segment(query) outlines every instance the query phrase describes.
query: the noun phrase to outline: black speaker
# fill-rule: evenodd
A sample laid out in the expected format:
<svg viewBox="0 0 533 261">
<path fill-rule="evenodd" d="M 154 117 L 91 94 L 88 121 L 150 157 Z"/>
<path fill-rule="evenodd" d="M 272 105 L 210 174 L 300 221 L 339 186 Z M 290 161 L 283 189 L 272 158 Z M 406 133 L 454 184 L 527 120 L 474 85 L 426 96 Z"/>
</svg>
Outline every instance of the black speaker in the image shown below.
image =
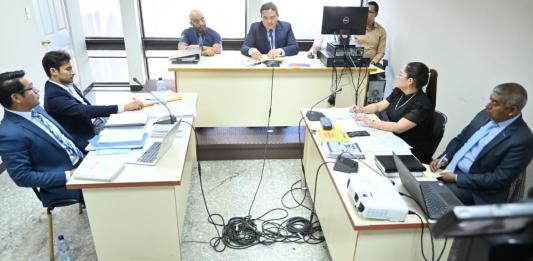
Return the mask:
<svg viewBox="0 0 533 261">
<path fill-rule="evenodd" d="M 384 99 L 384 94 L 386 82 L 385 80 L 372 80 L 368 82 L 367 103 L 368 104 L 376 103 Z"/>
</svg>

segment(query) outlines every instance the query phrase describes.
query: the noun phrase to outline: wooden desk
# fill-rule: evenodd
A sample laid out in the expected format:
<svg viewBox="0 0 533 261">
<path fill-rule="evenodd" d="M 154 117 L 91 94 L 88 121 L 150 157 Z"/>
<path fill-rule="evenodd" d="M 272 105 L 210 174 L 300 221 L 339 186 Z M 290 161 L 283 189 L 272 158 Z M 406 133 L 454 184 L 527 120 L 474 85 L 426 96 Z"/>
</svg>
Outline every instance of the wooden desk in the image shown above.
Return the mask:
<svg viewBox="0 0 533 261">
<path fill-rule="evenodd" d="M 114 181 L 108 182 L 89 181 L 72 178 L 67 182 L 67 189 L 82 189 L 86 204 L 89 221 L 98 259 L 103 260 L 181 260 L 180 248 L 181 234 L 183 230 L 184 217 L 192 167 L 196 160 L 196 140 L 193 132 L 188 125 L 182 123 L 184 130 L 183 136 L 175 139 L 173 145 L 159 161 L 156 166 L 145 166 L 126 164 L 124 169 Z M 97 160 L 101 157 L 107 159 L 124 160 L 125 155 L 115 155 L 97 156 L 91 151 L 84 160 Z M 184 98 L 183 102 L 196 102 L 196 94 L 183 94 Z M 193 118 L 183 119 L 192 124 Z"/>
<path fill-rule="evenodd" d="M 423 260 L 420 247 L 420 220 L 415 216 L 409 214 L 405 222 L 394 222 L 366 219 L 355 209 L 346 189 L 346 185 L 350 174 L 334 171 L 332 163 L 326 166 L 322 167 L 318 175 L 316 196 L 314 200 L 316 211 L 327 242 L 329 252 L 333 260 L 370 260 L 374 261 L 381 260 Z M 312 131 L 320 128 L 320 122 L 310 122 L 305 120 L 306 127 L 304 149 L 304 160 L 305 172 L 304 177 L 311 196 L 313 196 L 315 185 L 316 170 L 320 164 L 327 161 L 333 163 L 335 159 L 328 159 L 320 147 L 320 142 Z M 431 259 L 431 244 L 428 231 L 424 230 L 424 250 L 427 258 Z M 410 209 L 423 216 L 422 211 L 409 199 L 404 199 Z M 444 239 L 435 240 L 436 259 L 443 246 Z M 365 164 L 359 164 L 359 173 L 373 173 Z M 375 166 L 373 155 L 365 154 L 366 162 L 371 166 Z M 451 238 L 447 244 L 447 248 L 441 260 L 446 260 L 452 243 Z M 406 193 L 399 179 L 395 179 L 396 188 L 400 191 Z M 375 130 L 371 135 L 391 135 L 393 134 Z M 433 174 L 428 171 L 421 179 L 434 179 Z M 303 116 L 306 110 L 301 110 Z"/>
<path fill-rule="evenodd" d="M 299 108 L 310 107 L 322 99 L 326 99 L 316 107 L 329 107 L 326 97 L 332 92 L 332 68 L 327 68 L 317 59 L 310 59 L 306 57 L 306 52 L 301 52 L 297 56 L 287 57 L 281 67 L 272 69 L 262 64 L 249 67 L 243 65 L 243 61 L 250 60 L 245 56 L 241 55 L 239 51 L 225 51 L 221 54 L 211 57 L 202 57 L 199 64 L 169 64 L 169 70 L 175 73 L 176 85 L 179 92 L 194 92 L 199 94 L 199 107 L 196 123 L 198 127 L 231 127 L 254 126 L 266 126 L 270 101 L 271 81 L 273 76 L 273 97 L 271 126 L 288 126 L 297 125 L 300 119 Z M 352 77 L 347 73 L 343 76 L 340 84 L 342 91 L 337 94 L 336 107 L 347 107 L 355 103 L 355 89 L 352 85 L 352 78 L 356 86 L 360 83 L 358 103 L 363 106 L 368 72 L 377 71 L 376 67 L 358 69 L 352 69 Z M 288 67 L 292 63 L 306 63 L 311 67 Z M 337 69 L 339 76 L 342 69 Z"/>
</svg>

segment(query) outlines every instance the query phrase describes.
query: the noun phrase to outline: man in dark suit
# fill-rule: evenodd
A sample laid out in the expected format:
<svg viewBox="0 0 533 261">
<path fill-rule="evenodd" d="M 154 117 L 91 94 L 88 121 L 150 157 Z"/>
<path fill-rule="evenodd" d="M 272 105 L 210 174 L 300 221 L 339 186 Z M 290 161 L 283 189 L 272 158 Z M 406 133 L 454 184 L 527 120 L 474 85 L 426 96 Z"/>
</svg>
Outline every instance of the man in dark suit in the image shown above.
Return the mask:
<svg viewBox="0 0 533 261">
<path fill-rule="evenodd" d="M 23 71 L 0 73 L 0 103 L 4 108 L 4 117 L 0 125 L 0 155 L 10 176 L 17 185 L 23 187 L 40 187 L 41 200 L 45 208 L 52 201 L 63 199 L 81 199 L 81 190 L 66 190 L 65 186 L 66 182 L 83 158 L 83 153 L 74 145 L 72 137 L 39 105 L 39 90 L 33 86 L 29 79 L 25 77 Z"/>
<path fill-rule="evenodd" d="M 527 92 L 522 86 L 516 83 L 503 83 L 494 88 L 485 110 L 479 112 L 466 128 L 449 143 L 444 153 L 440 159 L 431 161 L 430 168 L 435 171 L 439 168 L 446 166 L 446 170 L 441 172 L 442 179 L 464 204 L 468 205 L 477 204 L 488 204 L 505 203 L 508 197 L 510 185 L 529 164 L 533 156 L 533 134 L 523 119 L 521 112 L 527 101 Z"/>
<path fill-rule="evenodd" d="M 274 58 L 282 56 L 289 56 L 296 55 L 299 51 L 298 46 L 291 27 L 291 24 L 287 22 L 278 21 L 279 16 L 277 7 L 271 2 L 267 2 L 261 6 L 260 12 L 261 14 L 261 22 L 257 22 L 252 24 L 241 48 L 241 52 L 243 55 L 250 56 L 254 59 L 259 60 L 261 59 L 261 54 L 267 54 L 269 58 Z"/>
<path fill-rule="evenodd" d="M 100 117 L 107 117 L 111 114 L 118 113 L 125 111 L 137 110 L 142 108 L 142 102 L 135 99 L 129 103 L 124 105 L 119 105 L 97 106 L 93 105 L 87 100 L 79 89 L 73 84 L 73 80 L 75 73 L 70 62 L 71 58 L 68 53 L 61 51 L 52 51 L 45 54 L 42 60 L 42 64 L 45 72 L 49 78 L 45 85 L 44 109 L 56 120 L 73 136 L 78 147 L 84 148 L 88 145 L 88 141 L 95 136 L 95 129 L 91 120 Z"/>
</svg>

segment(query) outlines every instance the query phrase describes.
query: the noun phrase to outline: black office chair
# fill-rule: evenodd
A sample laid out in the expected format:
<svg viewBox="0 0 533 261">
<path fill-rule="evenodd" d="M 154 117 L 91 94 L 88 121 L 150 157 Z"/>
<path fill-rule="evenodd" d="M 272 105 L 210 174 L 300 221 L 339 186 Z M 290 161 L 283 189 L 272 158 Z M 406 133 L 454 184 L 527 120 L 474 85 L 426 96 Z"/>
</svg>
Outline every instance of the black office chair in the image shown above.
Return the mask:
<svg viewBox="0 0 533 261">
<path fill-rule="evenodd" d="M 441 112 L 435 110 L 434 115 L 434 122 L 432 130 L 432 144 L 431 155 L 433 155 L 443 137 L 445 129 L 445 126 L 447 122 L 447 118 L 446 115 Z"/>
<path fill-rule="evenodd" d="M 523 198 L 525 187 L 526 172 L 524 169 L 519 175 L 511 184 L 507 200 L 508 203 L 512 203 L 514 202 L 521 201 Z"/>
<path fill-rule="evenodd" d="M 48 239 L 49 255 L 50 261 L 54 261 L 54 240 L 53 229 L 52 210 L 57 207 L 62 207 L 72 205 L 78 203 L 79 205 L 79 214 L 82 214 L 85 207 L 85 203 L 84 203 L 83 199 L 63 199 L 65 200 L 60 200 L 52 202 L 46 206 L 47 210 L 48 224 Z M 34 187 L 33 190 L 40 201 L 41 201 L 41 197 L 40 190 Z"/>
</svg>

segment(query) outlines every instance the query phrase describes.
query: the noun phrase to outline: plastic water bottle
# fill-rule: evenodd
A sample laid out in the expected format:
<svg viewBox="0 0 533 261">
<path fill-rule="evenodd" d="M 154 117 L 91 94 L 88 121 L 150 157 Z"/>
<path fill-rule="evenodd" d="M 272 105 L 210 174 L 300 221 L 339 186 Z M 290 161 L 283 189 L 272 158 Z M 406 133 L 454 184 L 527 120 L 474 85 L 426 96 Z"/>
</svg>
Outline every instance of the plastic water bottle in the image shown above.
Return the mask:
<svg viewBox="0 0 533 261">
<path fill-rule="evenodd" d="M 167 99 L 166 98 L 166 88 L 165 83 L 161 77 L 159 77 L 159 78 L 156 85 L 157 93 L 158 98 L 164 103 L 165 103 Z"/>
<path fill-rule="evenodd" d="M 59 235 L 58 238 L 59 242 L 58 243 L 58 248 L 62 261 L 71 261 L 69 250 L 70 249 L 68 243 L 64 240 L 64 236 L 63 235 Z"/>
</svg>

